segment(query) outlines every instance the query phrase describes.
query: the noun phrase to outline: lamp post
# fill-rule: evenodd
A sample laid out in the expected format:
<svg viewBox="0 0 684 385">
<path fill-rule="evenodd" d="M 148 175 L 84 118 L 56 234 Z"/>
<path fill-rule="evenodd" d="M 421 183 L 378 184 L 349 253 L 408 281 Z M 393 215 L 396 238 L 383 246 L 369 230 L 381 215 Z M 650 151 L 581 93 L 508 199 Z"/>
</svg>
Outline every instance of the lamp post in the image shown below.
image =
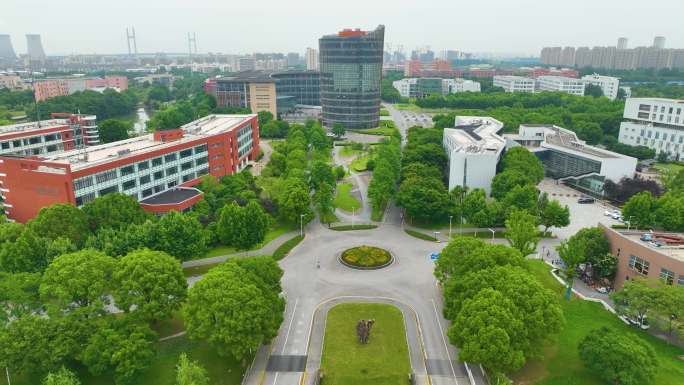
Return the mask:
<svg viewBox="0 0 684 385">
<path fill-rule="evenodd" d="M 629 232 L 631 225 L 631 218 L 635 217 L 633 216 L 629 216 L 627 221 L 628 227 L 627 231 L 628 230 Z"/>
<path fill-rule="evenodd" d="M 304 214 L 300 214 L 300 236 L 303 236 L 303 220 Z"/>
<path fill-rule="evenodd" d="M 452 220 L 453 216 L 451 214 L 449 217 L 449 240 L 451 240 L 452 236 Z"/>
<path fill-rule="evenodd" d="M 441 233 L 437 231 L 434 231 L 434 237 L 436 242 L 439 243 L 438 236 Z"/>
<path fill-rule="evenodd" d="M 354 227 L 355 212 L 355 208 L 353 207 L 352 207 L 352 230 Z"/>
<path fill-rule="evenodd" d="M 491 243 L 494 244 L 495 230 L 494 230 L 490 228 L 487 229 L 492 233 Z"/>
</svg>

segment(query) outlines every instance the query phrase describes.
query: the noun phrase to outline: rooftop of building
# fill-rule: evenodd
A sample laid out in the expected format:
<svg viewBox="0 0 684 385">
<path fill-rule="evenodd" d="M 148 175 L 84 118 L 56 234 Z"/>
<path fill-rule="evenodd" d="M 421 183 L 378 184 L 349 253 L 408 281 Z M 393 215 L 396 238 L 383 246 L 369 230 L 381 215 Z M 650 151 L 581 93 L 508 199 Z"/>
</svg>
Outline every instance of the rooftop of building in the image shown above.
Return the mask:
<svg viewBox="0 0 684 385">
<path fill-rule="evenodd" d="M 627 102 L 631 101 L 638 102 L 649 101 L 654 102 L 675 103 L 684 104 L 684 99 L 672 99 L 668 98 L 648 97 L 633 97 L 627 99 Z"/>
<path fill-rule="evenodd" d="M 154 134 L 148 134 L 124 140 L 60 153 L 42 158 L 43 160 L 56 163 L 70 164 L 72 170 L 77 170 L 120 159 L 162 149 L 229 131 L 236 128 L 257 115 L 210 115 L 182 126 L 183 137 L 176 140 L 166 141 L 155 140 Z"/>
<path fill-rule="evenodd" d="M 562 82 L 566 82 L 583 83 L 582 79 L 573 78 L 564 76 L 552 75 L 543 75 L 536 78 L 539 80 L 545 80 Z"/>
<path fill-rule="evenodd" d="M 43 130 L 49 128 L 66 126 L 70 124 L 69 120 L 65 118 L 53 118 L 44 120 L 31 122 L 19 123 L 10 125 L 0 126 L 0 137 L 5 134 L 13 134 L 19 132 L 27 132 L 39 130 Z M 96 120 L 96 115 L 82 115 L 82 120 Z"/>
<path fill-rule="evenodd" d="M 178 204 L 188 200 L 202 194 L 202 192 L 194 188 L 173 188 L 175 189 L 170 189 L 149 197 L 140 201 L 141 204 L 154 205 L 165 205 Z"/>
<path fill-rule="evenodd" d="M 684 233 L 675 233 L 661 232 L 626 230 L 614 230 L 627 239 L 633 242 L 649 248 L 664 255 L 684 262 Z"/>
<path fill-rule="evenodd" d="M 250 71 L 244 71 L 233 74 L 226 76 L 218 77 L 216 80 L 220 82 L 262 82 L 267 83 L 276 81 L 270 77 L 270 73 L 265 71 L 255 70 Z"/>
<path fill-rule="evenodd" d="M 625 155 L 620 154 L 586 144 L 584 141 L 580 140 L 574 132 L 558 126 L 542 124 L 521 124 L 519 130 L 519 134 L 507 134 L 506 137 L 515 140 L 534 140 L 543 141 L 548 145 L 559 147 L 596 158 L 608 159 L 613 158 L 625 158 Z M 522 133 L 526 127 L 543 129 L 544 137 L 539 137 L 523 136 Z"/>
<path fill-rule="evenodd" d="M 455 119 L 455 124 L 454 128 L 445 128 L 444 135 L 449 137 L 458 147 L 453 149 L 459 151 L 474 154 L 484 154 L 489 153 L 494 154 L 500 152 L 506 145 L 505 139 L 497 134 L 503 128 L 503 124 L 497 120 L 490 117 L 458 116 Z"/>
<path fill-rule="evenodd" d="M 534 81 L 534 79 L 528 77 L 512 75 L 496 75 L 495 78 L 498 79 L 509 80 L 513 81 L 517 80 Z"/>
</svg>

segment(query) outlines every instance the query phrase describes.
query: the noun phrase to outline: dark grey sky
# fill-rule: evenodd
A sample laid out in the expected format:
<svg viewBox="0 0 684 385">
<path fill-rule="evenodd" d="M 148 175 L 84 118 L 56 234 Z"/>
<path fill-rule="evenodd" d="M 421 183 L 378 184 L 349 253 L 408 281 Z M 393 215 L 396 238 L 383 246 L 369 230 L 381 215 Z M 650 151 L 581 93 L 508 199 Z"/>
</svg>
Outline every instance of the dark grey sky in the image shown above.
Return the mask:
<svg viewBox="0 0 684 385">
<path fill-rule="evenodd" d="M 47 54 L 90 53 L 126 53 L 125 27 L 135 26 L 139 52 L 187 52 L 187 31 L 196 31 L 199 51 L 231 53 L 304 51 L 307 46 L 315 46 L 320 35 L 334 32 L 345 27 L 373 28 L 379 24 L 386 25 L 386 41 L 396 46 L 401 44 L 408 50 L 429 44 L 435 51 L 447 48 L 472 52 L 508 52 L 538 54 L 541 47 L 548 45 L 615 45 L 619 36 L 629 37 L 629 46 L 650 45 L 654 35 L 667 36 L 666 47 L 684 48 L 684 0 L 415 0 L 222 0 L 3 0 L 0 15 L 0 33 L 10 33 L 16 52 L 25 53 L 25 33 L 40 33 Z"/>
</svg>

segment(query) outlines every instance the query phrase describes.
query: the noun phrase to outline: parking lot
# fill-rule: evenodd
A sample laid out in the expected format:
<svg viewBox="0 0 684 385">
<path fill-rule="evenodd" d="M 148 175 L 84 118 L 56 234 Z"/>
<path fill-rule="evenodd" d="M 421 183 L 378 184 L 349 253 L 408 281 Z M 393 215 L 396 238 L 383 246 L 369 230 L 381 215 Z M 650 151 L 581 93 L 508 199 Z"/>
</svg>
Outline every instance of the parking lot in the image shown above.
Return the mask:
<svg viewBox="0 0 684 385">
<path fill-rule="evenodd" d="M 622 223 L 617 220 L 605 215 L 606 211 L 615 210 L 615 207 L 608 205 L 598 199 L 593 203 L 578 204 L 578 199 L 584 195 L 580 192 L 564 185 L 558 183 L 552 179 L 545 178 L 538 187 L 543 192 L 547 192 L 551 200 L 556 199 L 563 205 L 568 205 L 570 212 L 570 225 L 564 228 L 553 228 L 552 230 L 559 239 L 566 239 L 574 234 L 582 228 L 597 226 L 598 223 L 602 223 L 608 226 Z"/>
<path fill-rule="evenodd" d="M 399 110 L 401 117 L 404 121 L 407 127 L 420 126 L 426 128 L 433 127 L 433 123 L 431 114 L 424 113 L 411 111 L 407 110 Z"/>
</svg>

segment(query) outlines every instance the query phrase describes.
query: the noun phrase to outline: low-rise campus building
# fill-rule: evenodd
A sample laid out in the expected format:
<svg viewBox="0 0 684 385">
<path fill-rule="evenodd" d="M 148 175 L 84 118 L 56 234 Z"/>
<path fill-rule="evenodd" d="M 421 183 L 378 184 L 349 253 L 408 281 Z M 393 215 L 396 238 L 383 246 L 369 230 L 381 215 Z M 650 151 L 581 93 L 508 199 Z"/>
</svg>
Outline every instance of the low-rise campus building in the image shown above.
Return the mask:
<svg viewBox="0 0 684 385">
<path fill-rule="evenodd" d="M 535 91 L 535 80 L 531 78 L 518 76 L 506 75 L 497 76 L 499 75 L 493 77 L 493 86 L 503 88 L 505 92 L 511 93 L 516 92 L 526 92 L 531 93 Z"/>
<path fill-rule="evenodd" d="M 684 234 L 651 232 L 633 230 L 629 231 L 613 229 L 602 224 L 598 224 L 610 243 L 610 252 L 618 258 L 617 270 L 614 282 L 614 288 L 619 289 L 623 286 L 625 281 L 637 277 L 643 277 L 653 279 L 661 279 L 668 284 L 684 285 Z"/>
<path fill-rule="evenodd" d="M 563 76 L 540 76 L 536 79 L 537 85 L 537 90 L 541 91 L 560 92 L 566 93 L 583 97 L 585 89 L 585 82 L 580 79 L 571 78 Z"/>
<path fill-rule="evenodd" d="M 616 183 L 624 177 L 633 177 L 636 169 L 637 159 L 625 155 L 588 145 L 584 141 L 580 140 L 574 132 L 561 127 L 550 125 L 543 125 L 521 124 L 517 135 L 506 135 L 510 146 L 522 145 L 537 155 L 542 162 L 547 176 L 564 182 L 575 187 L 597 194 L 602 194 L 605 180 L 610 180 Z"/>
<path fill-rule="evenodd" d="M 175 129 L 165 130 L 121 141 L 58 153 L 34 156 L 22 155 L 0 155 L 0 189 L 6 214 L 10 219 L 24 222 L 34 217 L 41 208 L 59 203 L 65 203 L 80 206 L 111 192 L 120 192 L 135 197 L 147 211 L 160 212 L 171 210 L 183 211 L 202 198 L 201 193 L 190 188 L 198 183 L 203 175 L 212 175 L 218 178 L 241 171 L 258 156 L 259 133 L 256 115 L 210 115 Z"/>
<path fill-rule="evenodd" d="M 594 74 L 590 75 L 582 76 L 582 80 L 587 84 L 595 85 L 600 87 L 602 91 L 604 96 L 608 97 L 611 100 L 615 100 L 617 97 L 619 89 L 619 78 L 615 77 L 598 75 L 599 74 Z"/>
<path fill-rule="evenodd" d="M 497 165 L 506 146 L 506 140 L 498 134 L 503 129 L 503 123 L 490 117 L 456 116 L 454 128 L 445 128 L 443 134 L 443 145 L 449 159 L 449 191 L 458 186 L 467 187 L 471 189 L 479 188 L 484 189 L 488 195 L 491 190 L 491 183 L 496 173 Z"/>
<path fill-rule="evenodd" d="M 658 153 L 666 153 L 669 158 L 677 160 L 684 159 L 684 100 L 657 98 L 628 98 L 626 102 L 623 116 L 625 120 L 621 124 L 618 139 L 620 143 L 636 146 L 645 146 L 653 149 Z"/>
<path fill-rule="evenodd" d="M 33 122 L 22 123 L 4 126 L 0 126 L 0 155 L 12 154 L 25 156 L 51 154 L 99 144 L 99 135 L 95 115 L 85 115 L 52 113 L 52 119 Z"/>
</svg>

